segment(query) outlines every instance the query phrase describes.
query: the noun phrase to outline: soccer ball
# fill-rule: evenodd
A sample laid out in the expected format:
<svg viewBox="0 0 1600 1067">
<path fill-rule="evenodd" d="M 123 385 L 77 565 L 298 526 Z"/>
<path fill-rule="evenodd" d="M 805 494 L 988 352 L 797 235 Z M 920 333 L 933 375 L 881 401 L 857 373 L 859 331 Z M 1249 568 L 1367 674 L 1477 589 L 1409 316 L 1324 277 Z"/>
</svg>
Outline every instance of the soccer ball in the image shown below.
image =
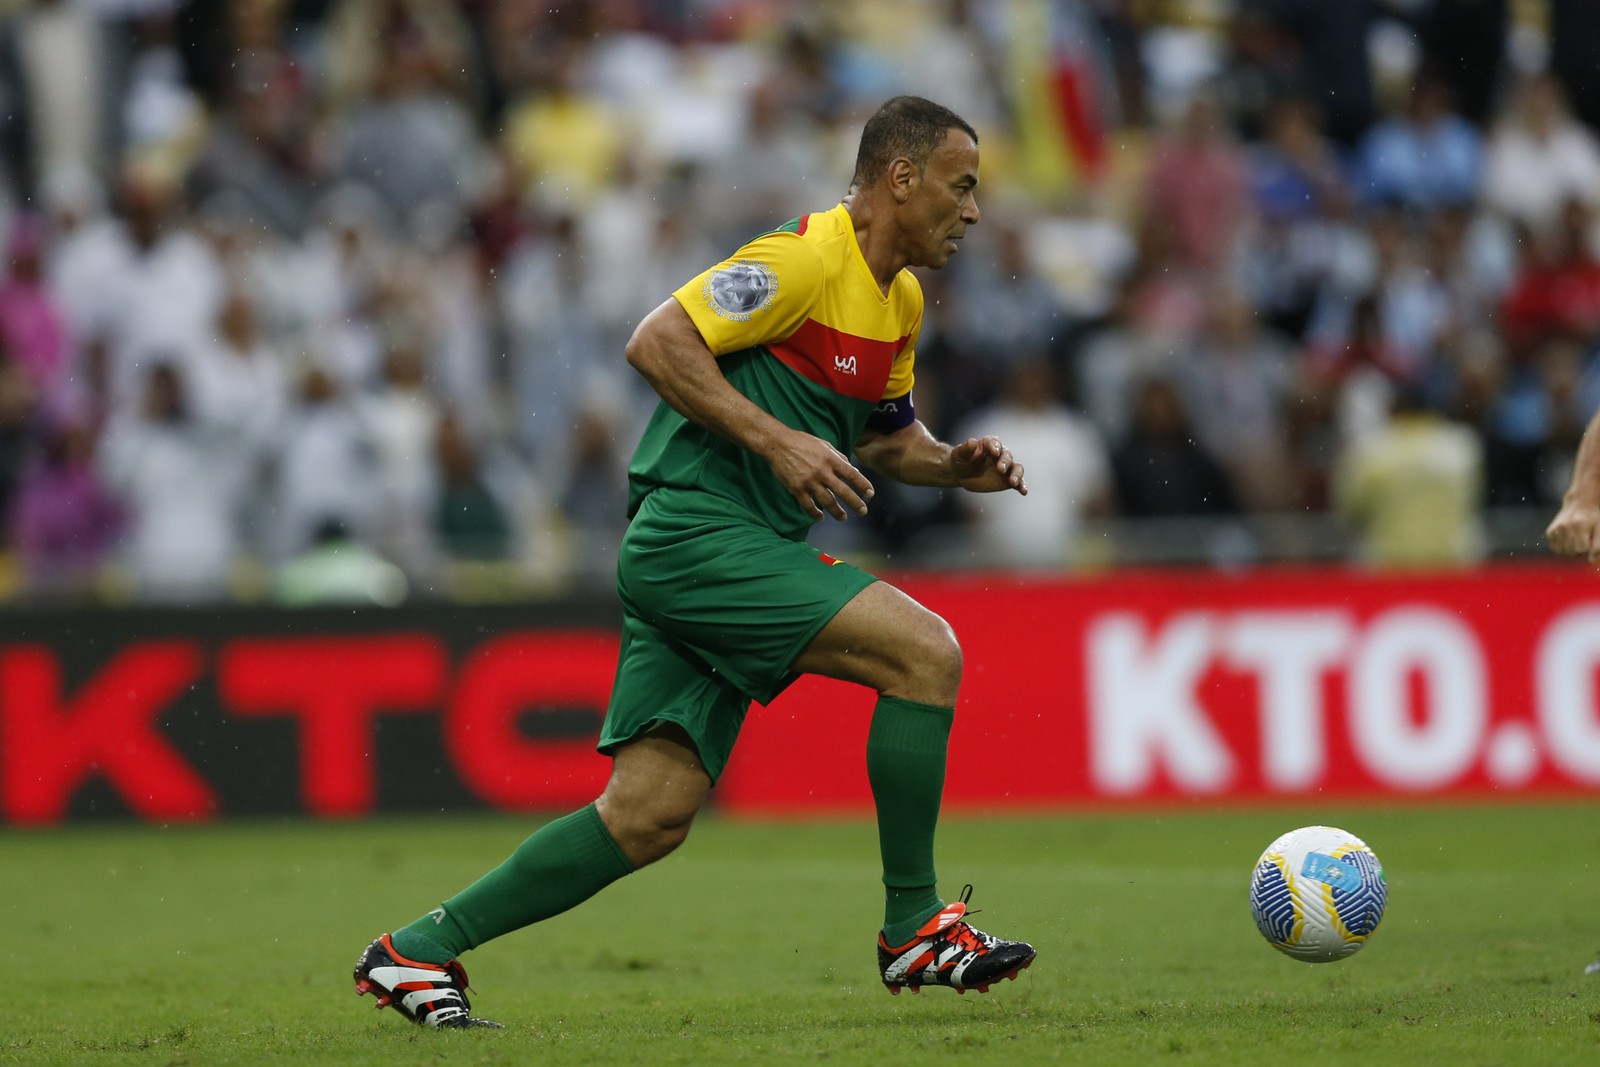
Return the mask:
<svg viewBox="0 0 1600 1067">
<path fill-rule="evenodd" d="M 1344 830 L 1320 825 L 1295 829 L 1274 840 L 1258 859 L 1251 880 L 1249 899 L 1252 914 L 1259 931 L 1275 948 L 1299 960 L 1316 963 L 1340 960 L 1357 952 L 1377 929 L 1386 908 L 1387 888 L 1383 868 L 1374 853 L 1362 840 Z"/>
</svg>

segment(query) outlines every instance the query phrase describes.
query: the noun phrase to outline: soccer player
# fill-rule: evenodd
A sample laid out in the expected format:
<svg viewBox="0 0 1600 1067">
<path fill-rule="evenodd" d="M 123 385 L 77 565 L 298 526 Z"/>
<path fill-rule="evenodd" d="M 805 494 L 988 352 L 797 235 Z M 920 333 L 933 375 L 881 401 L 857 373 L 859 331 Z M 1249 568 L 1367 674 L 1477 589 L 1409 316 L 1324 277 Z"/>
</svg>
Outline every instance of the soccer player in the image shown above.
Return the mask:
<svg viewBox="0 0 1600 1067">
<path fill-rule="evenodd" d="M 938 895 L 932 848 L 962 663 L 961 649 L 946 622 L 886 582 L 810 547 L 803 538 L 814 521 L 866 514 L 873 487 L 847 456 L 908 484 L 1027 494 L 1021 466 L 994 436 L 942 444 L 916 418 L 912 398 L 914 352 L 924 310 L 921 288 L 907 267 L 943 268 L 978 215 L 978 137 L 968 122 L 933 102 L 903 95 L 884 104 L 864 126 L 850 191 L 834 209 L 802 216 L 756 239 L 678 290 L 639 324 L 626 356 L 661 397 L 630 466 L 629 524 L 620 554 L 617 586 L 624 610 L 620 661 L 598 748 L 613 759 L 611 777 L 596 802 L 540 828 L 497 868 L 419 919 L 373 941 L 355 966 L 356 987 L 425 1026 L 496 1026 L 469 1013 L 460 953 L 566 910 L 680 845 L 724 767 L 751 702 L 768 703 L 802 672 L 868 685 L 878 693 L 865 754 L 877 815 L 886 904 L 877 946 L 881 979 L 892 993 L 932 984 L 981 991 L 1032 963 L 1034 948 L 975 930 L 964 918 L 970 887 L 953 903 Z"/>
<path fill-rule="evenodd" d="M 1551 548 L 1559 554 L 1585 556 L 1591 563 L 1600 563 L 1600 412 L 1596 412 L 1586 428 L 1575 459 L 1569 485 L 1558 513 L 1547 528 L 1546 535 Z"/>
</svg>

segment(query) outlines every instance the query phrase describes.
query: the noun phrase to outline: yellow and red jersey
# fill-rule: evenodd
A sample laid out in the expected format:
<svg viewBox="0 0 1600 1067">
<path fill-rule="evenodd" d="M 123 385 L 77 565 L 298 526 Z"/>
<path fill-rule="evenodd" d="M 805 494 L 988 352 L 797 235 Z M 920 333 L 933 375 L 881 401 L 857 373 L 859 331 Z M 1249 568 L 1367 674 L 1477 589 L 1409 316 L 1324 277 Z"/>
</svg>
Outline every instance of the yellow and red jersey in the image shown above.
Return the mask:
<svg viewBox="0 0 1600 1067">
<path fill-rule="evenodd" d="M 823 438 L 847 455 L 866 428 L 890 431 L 911 423 L 914 353 L 924 305 L 920 285 L 909 271 L 900 271 L 885 294 L 874 278 L 859 247 L 849 210 L 842 204 L 832 210 L 803 216 L 746 244 L 730 258 L 699 275 L 673 294 L 693 320 L 730 384 L 785 424 Z M 812 521 L 779 483 L 763 460 L 698 426 L 662 402 L 650 420 L 630 468 L 630 516 L 648 492 L 665 487 L 708 494 L 740 507 L 784 535 L 799 538 Z"/>
</svg>

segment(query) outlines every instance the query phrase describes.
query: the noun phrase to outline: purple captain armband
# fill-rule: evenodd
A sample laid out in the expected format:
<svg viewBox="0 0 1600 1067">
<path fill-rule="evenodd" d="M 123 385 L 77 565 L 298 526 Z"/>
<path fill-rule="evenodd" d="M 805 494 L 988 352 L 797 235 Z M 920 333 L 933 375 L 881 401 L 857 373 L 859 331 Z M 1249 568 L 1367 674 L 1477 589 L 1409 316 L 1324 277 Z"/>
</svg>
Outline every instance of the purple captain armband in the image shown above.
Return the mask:
<svg viewBox="0 0 1600 1067">
<path fill-rule="evenodd" d="M 869 416 L 866 425 L 867 430 L 879 433 L 892 433 L 912 424 L 916 418 L 912 394 L 908 392 L 901 396 L 882 400 L 873 410 Z"/>
</svg>

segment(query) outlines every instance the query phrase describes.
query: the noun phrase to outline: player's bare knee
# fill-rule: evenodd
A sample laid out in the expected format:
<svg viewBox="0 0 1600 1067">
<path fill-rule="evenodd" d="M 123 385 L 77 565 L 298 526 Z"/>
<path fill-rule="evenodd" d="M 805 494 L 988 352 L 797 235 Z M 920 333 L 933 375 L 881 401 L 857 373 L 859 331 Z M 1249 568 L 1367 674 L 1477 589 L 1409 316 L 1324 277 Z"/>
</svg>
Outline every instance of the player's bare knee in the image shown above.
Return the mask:
<svg viewBox="0 0 1600 1067">
<path fill-rule="evenodd" d="M 647 850 L 651 856 L 651 861 L 665 857 L 682 844 L 688 837 L 693 821 L 693 813 L 677 821 L 659 823 L 650 830 L 647 839 Z"/>
<path fill-rule="evenodd" d="M 671 853 L 687 839 L 691 823 L 686 822 L 680 825 L 658 825 L 639 827 L 618 844 L 636 869 L 663 858 Z"/>
<path fill-rule="evenodd" d="M 595 806 L 610 835 L 636 868 L 669 854 L 687 837 L 690 824 L 710 793 L 711 782 L 687 734 L 679 727 L 666 723 L 623 745 L 614 756 L 612 773 Z"/>
<path fill-rule="evenodd" d="M 949 692 L 953 704 L 954 695 L 959 688 L 964 666 L 962 649 L 953 631 L 943 619 L 937 619 L 937 626 L 931 634 L 925 652 L 924 667 L 930 684 Z"/>
<path fill-rule="evenodd" d="M 673 775 L 614 773 L 596 804 L 597 810 L 609 833 L 636 868 L 662 858 L 683 843 L 709 790 L 709 783 L 698 776 L 681 773 Z"/>
<path fill-rule="evenodd" d="M 954 705 L 960 685 L 963 668 L 963 653 L 951 627 L 940 617 L 930 612 L 921 625 L 905 635 L 894 681 L 882 691 L 887 694 L 939 705 Z"/>
</svg>

